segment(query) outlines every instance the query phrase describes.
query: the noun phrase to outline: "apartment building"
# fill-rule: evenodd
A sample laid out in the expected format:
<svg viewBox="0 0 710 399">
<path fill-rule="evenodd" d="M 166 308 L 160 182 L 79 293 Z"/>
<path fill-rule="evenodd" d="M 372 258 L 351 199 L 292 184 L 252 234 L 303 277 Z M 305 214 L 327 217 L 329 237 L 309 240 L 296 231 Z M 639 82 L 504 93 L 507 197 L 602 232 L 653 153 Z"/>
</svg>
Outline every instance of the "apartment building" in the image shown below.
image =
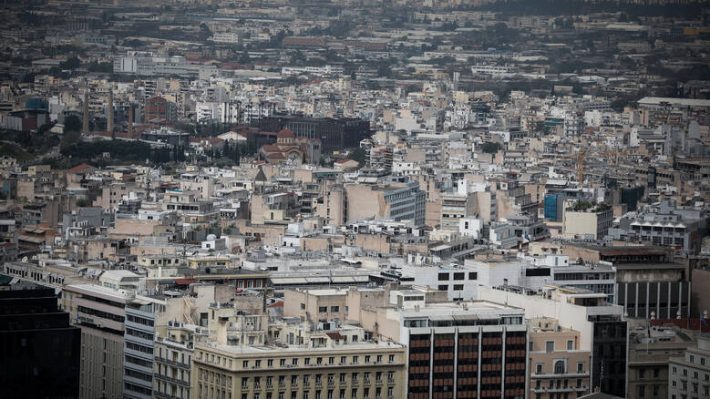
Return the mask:
<svg viewBox="0 0 710 399">
<path fill-rule="evenodd" d="M 346 216 L 346 222 L 350 223 L 372 218 L 387 219 L 398 221 L 408 220 L 413 222 L 415 226 L 422 226 L 425 220 L 426 194 L 419 187 L 419 183 L 413 182 L 399 183 L 395 182 L 382 185 L 345 184 Z"/>
<path fill-rule="evenodd" d="M 169 321 L 164 334 L 158 333 L 155 338 L 154 349 L 153 376 L 153 386 L 152 393 L 155 398 L 162 399 L 191 399 L 192 368 L 192 359 L 195 341 L 200 337 L 206 337 L 208 333 L 206 328 L 174 321 Z"/>
<path fill-rule="evenodd" d="M 634 323 L 636 328 L 630 329 L 629 340 L 627 398 L 631 399 L 660 398 L 670 398 L 668 389 L 669 385 L 669 357 L 683 356 L 686 349 L 695 344 L 692 335 L 675 327 L 651 326 L 648 320 L 638 320 Z"/>
<path fill-rule="evenodd" d="M 580 332 L 573 329 L 561 327 L 556 319 L 543 317 L 528 320 L 528 341 L 529 398 L 544 399 L 563 397 L 576 397 L 591 392 L 590 373 L 590 367 L 591 351 L 579 349 L 580 341 Z"/>
<path fill-rule="evenodd" d="M 710 334 L 704 333 L 698 337 L 697 346 L 691 347 L 686 350 L 682 357 L 672 357 L 669 361 L 669 367 L 670 371 L 669 375 L 668 398 L 673 399 L 694 399 L 710 397 Z"/>
<path fill-rule="evenodd" d="M 460 221 L 465 218 L 475 215 L 475 209 L 474 198 L 472 195 L 464 194 L 459 194 L 447 193 L 442 195 L 440 228 L 446 230 L 459 231 Z"/>
<path fill-rule="evenodd" d="M 613 209 L 605 204 L 591 205 L 586 208 L 578 202 L 576 206 L 565 209 L 563 213 L 563 236 L 569 238 L 580 238 L 601 239 L 606 236 L 612 224 L 613 218 Z"/>
<path fill-rule="evenodd" d="M 315 323 L 334 321 L 338 320 L 342 321 L 346 320 L 346 300 L 347 290 L 337 289 L 316 289 L 304 290 L 298 289 L 284 291 L 284 315 L 291 317 L 299 317 L 304 320 L 308 320 Z"/>
<path fill-rule="evenodd" d="M 153 364 L 155 351 L 154 340 L 159 314 L 165 315 L 167 305 L 165 301 L 143 296 L 138 296 L 126 305 L 125 335 L 124 380 L 124 398 L 137 399 L 148 399 L 153 397 Z"/>
</svg>

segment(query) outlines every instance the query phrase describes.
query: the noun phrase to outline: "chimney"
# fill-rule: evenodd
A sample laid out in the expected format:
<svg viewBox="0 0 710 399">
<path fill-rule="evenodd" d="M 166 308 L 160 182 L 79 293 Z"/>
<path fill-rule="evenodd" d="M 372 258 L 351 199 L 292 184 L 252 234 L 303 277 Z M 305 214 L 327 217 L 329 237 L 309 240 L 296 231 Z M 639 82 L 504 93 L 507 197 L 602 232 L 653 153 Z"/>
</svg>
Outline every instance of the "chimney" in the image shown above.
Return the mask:
<svg viewBox="0 0 710 399">
<path fill-rule="evenodd" d="M 134 132 L 134 125 L 133 127 L 134 115 L 133 104 L 129 104 L 128 115 L 128 132 L 130 136 L 132 136 Z"/>
<path fill-rule="evenodd" d="M 107 109 L 107 130 L 113 137 L 114 125 L 114 119 L 113 98 L 113 94 L 112 89 L 109 94 Z"/>
<path fill-rule="evenodd" d="M 87 88 L 84 93 L 83 109 L 82 132 L 83 135 L 88 135 L 89 133 L 89 106 L 88 102 L 89 102 L 88 88 Z"/>
</svg>

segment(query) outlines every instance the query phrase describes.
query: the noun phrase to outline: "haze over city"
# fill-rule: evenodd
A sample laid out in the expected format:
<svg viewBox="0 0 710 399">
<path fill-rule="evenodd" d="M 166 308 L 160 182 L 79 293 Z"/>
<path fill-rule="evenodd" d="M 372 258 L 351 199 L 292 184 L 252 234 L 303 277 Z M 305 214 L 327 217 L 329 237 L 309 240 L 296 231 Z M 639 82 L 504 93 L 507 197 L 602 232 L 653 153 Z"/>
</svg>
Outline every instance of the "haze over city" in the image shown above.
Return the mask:
<svg viewBox="0 0 710 399">
<path fill-rule="evenodd" d="M 710 8 L 707 0 L 231 0 L 33 0 L 1 3 L 0 44 L 0 399 L 427 399 L 490 398 L 519 399 L 710 399 Z"/>
</svg>

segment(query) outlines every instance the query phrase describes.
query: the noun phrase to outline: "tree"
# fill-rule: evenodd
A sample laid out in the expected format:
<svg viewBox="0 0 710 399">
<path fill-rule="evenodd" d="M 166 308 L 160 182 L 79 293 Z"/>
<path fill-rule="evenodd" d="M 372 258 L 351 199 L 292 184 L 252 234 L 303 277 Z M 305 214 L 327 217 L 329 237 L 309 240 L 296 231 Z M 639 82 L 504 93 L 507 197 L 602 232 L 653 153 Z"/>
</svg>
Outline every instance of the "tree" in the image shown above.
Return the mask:
<svg viewBox="0 0 710 399">
<path fill-rule="evenodd" d="M 498 143 L 492 142 L 484 142 L 481 147 L 483 152 L 485 153 L 494 154 L 498 152 L 501 147 L 502 146 Z"/>
<path fill-rule="evenodd" d="M 82 120 L 76 115 L 70 115 L 65 118 L 64 125 L 63 133 L 65 134 L 69 132 L 80 132 L 82 128 Z"/>
<path fill-rule="evenodd" d="M 360 147 L 358 147 L 352 151 L 350 155 L 350 159 L 351 159 L 358 162 L 359 166 L 361 167 L 365 165 L 367 155 L 364 149 Z"/>
<path fill-rule="evenodd" d="M 73 57 L 69 57 L 66 61 L 60 62 L 59 67 L 61 68 L 59 69 L 72 70 L 79 68 L 81 66 L 81 62 L 79 58 L 76 56 L 71 56 Z"/>
</svg>

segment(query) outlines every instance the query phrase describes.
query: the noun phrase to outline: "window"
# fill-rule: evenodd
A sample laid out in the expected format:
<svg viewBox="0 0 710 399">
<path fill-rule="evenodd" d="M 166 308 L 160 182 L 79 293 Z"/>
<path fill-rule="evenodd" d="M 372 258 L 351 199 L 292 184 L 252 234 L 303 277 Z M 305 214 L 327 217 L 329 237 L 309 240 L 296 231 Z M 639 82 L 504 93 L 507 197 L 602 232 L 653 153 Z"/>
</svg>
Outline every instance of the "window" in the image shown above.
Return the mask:
<svg viewBox="0 0 710 399">
<path fill-rule="evenodd" d="M 339 312 L 339 306 L 331 306 L 331 312 Z"/>
<path fill-rule="evenodd" d="M 537 365 L 536 363 L 536 373 L 538 374 L 542 374 L 543 370 L 543 365 L 542 363 L 538 363 Z"/>
<path fill-rule="evenodd" d="M 572 340 L 567 340 L 567 350 L 573 350 L 574 348 L 574 341 Z"/>
<path fill-rule="evenodd" d="M 243 368 L 248 368 L 248 362 L 249 364 L 248 360 L 244 360 L 243 363 Z"/>
<path fill-rule="evenodd" d="M 563 360 L 556 360 L 554 363 L 554 373 L 557 374 L 563 374 L 566 372 L 566 368 L 565 361 Z"/>
<path fill-rule="evenodd" d="M 438 290 L 441 291 L 448 291 L 448 285 L 438 285 Z"/>
<path fill-rule="evenodd" d="M 307 365 L 311 364 L 310 363 L 310 358 L 305 358 L 304 360 L 304 364 Z"/>
<path fill-rule="evenodd" d="M 546 341 L 545 345 L 546 349 L 546 353 L 550 353 L 554 351 L 554 341 Z"/>
<path fill-rule="evenodd" d="M 577 363 L 577 373 L 583 373 L 584 371 L 584 364 L 580 362 L 581 363 Z"/>
<path fill-rule="evenodd" d="M 469 272 L 469 280 L 477 280 L 477 272 Z"/>
<path fill-rule="evenodd" d="M 321 313 L 323 313 L 327 312 L 327 306 L 320 306 L 318 311 Z"/>
<path fill-rule="evenodd" d="M 455 291 L 463 291 L 464 287 L 463 284 L 454 284 L 453 289 Z"/>
<path fill-rule="evenodd" d="M 456 272 L 458 273 L 454 273 L 454 280 L 464 280 L 465 278 L 465 273 L 461 272 Z"/>
<path fill-rule="evenodd" d="M 303 310 L 305 310 L 305 304 L 303 303 L 300 304 L 300 309 Z"/>
<path fill-rule="evenodd" d="M 268 359 L 267 362 L 267 367 L 273 367 L 273 359 Z"/>
<path fill-rule="evenodd" d="M 449 273 L 439 273 L 438 276 L 438 280 L 441 281 L 448 281 L 449 279 Z"/>
</svg>

